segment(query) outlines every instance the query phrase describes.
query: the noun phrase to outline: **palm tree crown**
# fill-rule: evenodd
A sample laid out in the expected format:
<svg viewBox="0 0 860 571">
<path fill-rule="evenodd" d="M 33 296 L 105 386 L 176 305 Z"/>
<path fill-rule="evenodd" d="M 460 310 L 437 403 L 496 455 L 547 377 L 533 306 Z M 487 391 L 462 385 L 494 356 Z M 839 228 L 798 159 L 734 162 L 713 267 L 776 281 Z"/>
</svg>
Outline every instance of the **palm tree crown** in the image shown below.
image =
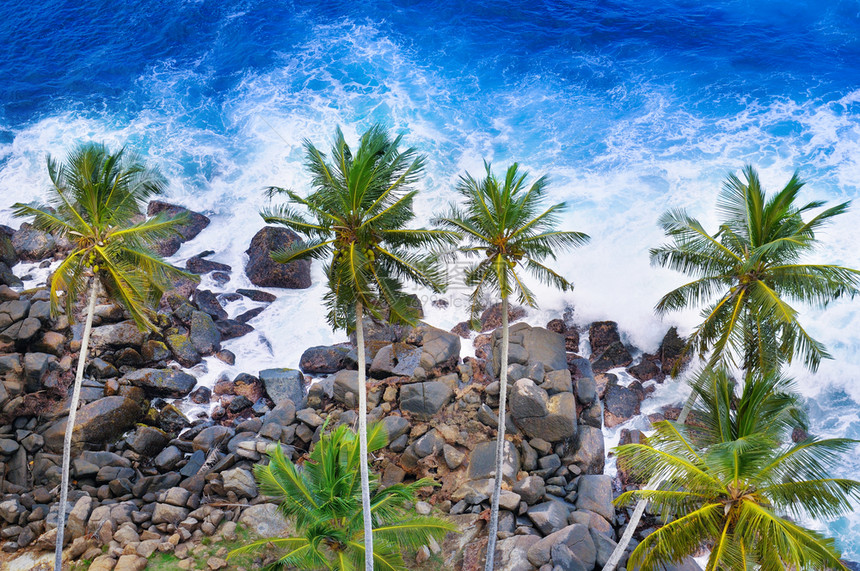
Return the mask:
<svg viewBox="0 0 860 571">
<path fill-rule="evenodd" d="M 775 373 L 749 372 L 740 395 L 724 369 L 705 373 L 693 387 L 700 401 L 694 412 L 698 427 L 667 421 L 657 422 L 647 444 L 624 445 L 617 449 L 619 465 L 629 466 L 638 477 L 661 481 L 657 489 L 626 492 L 615 501 L 624 505 L 635 499 L 652 501 L 652 508 L 668 523 L 645 538 L 632 553 L 627 566 L 651 570 L 669 562 L 678 562 L 707 545 L 712 549 L 706 570 L 759 568 L 763 570 L 792 569 L 845 569 L 833 541 L 792 521 L 798 517 L 831 518 L 853 510 L 852 501 L 860 499 L 860 481 L 830 478 L 827 469 L 857 442 L 849 439 L 817 439 L 813 437 L 792 444 L 787 435 L 801 417 L 797 397 L 790 392 L 791 382 Z"/>
<path fill-rule="evenodd" d="M 434 258 L 414 251 L 417 247 L 435 246 L 452 241 L 452 233 L 435 230 L 406 228 L 414 217 L 412 205 L 417 191 L 409 190 L 423 170 L 424 158 L 417 155 L 415 148 L 398 151 L 401 136 L 391 139 L 383 127 L 375 125 L 362 135 L 358 150 L 353 154 L 338 127 L 329 159 L 310 142 L 306 140 L 306 168 L 311 172 L 313 191 L 305 198 L 290 190 L 271 186 L 269 194 L 285 194 L 291 202 L 307 209 L 309 217 L 288 205 L 267 208 L 261 213 L 266 222 L 280 224 L 307 236 L 305 243 L 272 254 L 273 260 L 284 263 L 301 258 L 325 259 L 332 256 L 325 269 L 330 285 L 326 298 L 329 322 L 335 328 L 353 328 L 355 321 L 355 309 L 357 302 L 377 318 L 384 309 L 390 321 L 413 321 L 417 315 L 402 292 L 402 280 L 410 280 L 439 292 L 443 284 L 443 275 Z"/>
<path fill-rule="evenodd" d="M 811 210 L 824 206 L 824 202 L 814 201 L 801 206 L 795 204 L 803 184 L 795 174 L 782 190 L 767 199 L 755 170 L 748 165 L 743 172 L 744 180 L 729 174 L 718 200 L 718 210 L 724 218 L 717 232 L 711 236 L 700 223 L 682 210 L 667 211 L 660 219 L 660 224 L 673 242 L 651 250 L 652 263 L 683 272 L 697 279 L 670 292 L 661 299 L 655 308 L 659 314 L 705 303 L 718 297 L 701 311 L 704 321 L 692 332 L 687 347 L 704 354 L 711 350 L 711 365 L 721 363 L 730 366 L 773 368 L 780 362 L 799 356 L 810 370 L 816 370 L 821 360 L 830 357 L 823 345 L 808 334 L 798 320 L 798 311 L 789 304 L 799 302 L 821 307 L 843 296 L 858 294 L 860 272 L 840 266 L 802 263 L 802 257 L 817 246 L 815 233 L 833 218 L 847 210 L 848 202 L 831 207 L 805 221 L 802 217 Z"/>
<path fill-rule="evenodd" d="M 364 567 L 364 550 L 360 482 L 357 476 L 361 460 L 357 436 L 346 425 L 340 425 L 334 431 L 322 435 L 307 461 L 299 468 L 285 456 L 279 445 L 271 452 L 269 465 L 255 465 L 255 473 L 263 494 L 279 499 L 281 512 L 296 523 L 297 536 L 288 538 L 269 538 L 260 540 L 234 551 L 232 555 L 257 549 L 271 544 L 287 550 L 277 563 L 281 566 L 308 569 L 332 569 L 347 571 Z M 440 540 L 446 533 L 457 530 L 456 526 L 439 518 L 415 516 L 409 508 L 418 489 L 435 483 L 425 478 L 409 484 L 398 484 L 379 490 L 377 476 L 371 476 L 374 552 L 375 569 L 406 569 L 401 553 L 402 548 L 418 548 L 433 538 Z M 381 423 L 368 428 L 368 450 L 374 451 L 386 446 L 387 437 Z"/>
<path fill-rule="evenodd" d="M 499 180 L 492 172 L 490 164 L 485 162 L 486 178 L 478 180 L 468 174 L 462 177 L 457 189 L 466 204 L 462 207 L 452 205 L 448 214 L 435 219 L 435 223 L 443 228 L 461 233 L 467 243 L 457 250 L 469 257 L 484 257 L 467 268 L 465 279 L 467 285 L 475 288 L 471 298 L 473 322 L 484 298 L 490 294 L 497 294 L 504 299 L 515 293 L 520 303 L 536 306 L 535 296 L 526 285 L 517 269 L 522 267 L 541 281 L 565 291 L 572 289 L 572 284 L 559 274 L 542 263 L 546 257 L 554 259 L 558 252 L 587 243 L 590 236 L 580 232 L 555 230 L 559 215 L 567 206 L 563 202 L 544 208 L 548 178 L 544 175 L 527 187 L 527 173 L 520 171 L 516 162 L 507 169 L 504 180 Z"/>
<path fill-rule="evenodd" d="M 85 286 L 88 275 L 95 276 L 108 294 L 125 308 L 139 326 L 153 328 L 151 307 L 159 300 L 171 277 L 190 276 L 162 260 L 150 249 L 157 241 L 174 233 L 179 220 L 161 213 L 147 220 L 141 215 L 148 198 L 163 192 L 166 182 L 158 170 L 147 166 L 136 156 L 123 149 L 112 155 L 103 144 L 85 143 L 70 152 L 66 163 L 60 163 L 48 156 L 48 170 L 52 185 L 48 204 L 40 205 L 14 204 L 14 215 L 22 217 L 34 217 L 35 228 L 62 235 L 72 241 L 73 248 L 52 275 L 50 286 L 52 311 L 56 314 L 59 309 L 59 293 L 65 292 L 65 314 L 73 320 L 72 308 Z"/>
</svg>

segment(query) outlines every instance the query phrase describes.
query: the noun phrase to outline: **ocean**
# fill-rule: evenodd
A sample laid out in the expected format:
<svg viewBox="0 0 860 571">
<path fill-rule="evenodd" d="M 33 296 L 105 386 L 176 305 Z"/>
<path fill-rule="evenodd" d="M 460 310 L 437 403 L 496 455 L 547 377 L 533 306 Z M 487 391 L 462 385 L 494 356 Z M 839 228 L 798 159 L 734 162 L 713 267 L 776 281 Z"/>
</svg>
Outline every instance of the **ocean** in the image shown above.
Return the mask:
<svg viewBox="0 0 860 571">
<path fill-rule="evenodd" d="M 94 140 L 139 151 L 171 179 L 167 199 L 209 215 L 213 224 L 171 258 L 177 264 L 205 249 L 215 250 L 212 259 L 234 266 L 233 279 L 223 289 L 204 279 L 203 286 L 218 291 L 251 286 L 241 270 L 249 239 L 264 224 L 257 212 L 267 203 L 261 189 L 272 184 L 306 192 L 309 179 L 302 169 L 302 140 L 326 147 L 339 124 L 352 142 L 370 124 L 382 121 L 429 158 L 416 209 L 422 223 L 454 199 L 454 187 L 462 172 L 480 174 L 484 158 L 500 170 L 516 160 L 534 175 L 549 174 L 551 199 L 570 203 L 562 225 L 591 234 L 591 245 L 560 257 L 556 265 L 577 285 L 570 295 L 537 288 L 541 305 L 528 319 L 540 325 L 572 306 L 577 324 L 608 318 L 617 321 L 628 343 L 652 352 L 670 324 L 686 332 L 698 321 L 695 310 L 657 319 L 652 308 L 662 294 L 683 282 L 685 276 L 649 265 L 648 249 L 665 240 L 655 220 L 667 208 L 683 207 L 713 230 L 716 224 L 715 202 L 723 177 L 749 163 L 757 167 L 767 189 L 780 189 L 796 169 L 807 183 L 803 199 L 856 200 L 860 189 L 860 6 L 854 1 L 681 0 L 548 2 L 458 1 L 321 2 L 180 0 L 108 2 L 101 0 L 4 1 L 0 4 L 0 223 L 18 226 L 9 209 L 12 202 L 46 196 L 45 153 L 61 157 L 78 141 Z M 822 310 L 803 309 L 802 321 L 834 354 L 815 375 L 794 368 L 818 434 L 860 437 L 860 300 L 845 300 Z M 220 375 L 296 364 L 305 347 L 343 340 L 345 335 L 329 331 L 323 319 L 321 269 L 315 265 L 310 290 L 287 292 L 251 323 L 258 332 L 225 344 L 238 355 L 234 368 L 211 359 L 194 371 L 207 384 Z M 860 268 L 860 204 L 825 230 L 816 259 Z M 826 523 L 849 559 L 860 560 L 860 514 Z M 447 329 L 465 318 L 462 289 L 454 287 L 445 310 L 427 304 L 430 322 Z M 845 477 L 860 473 L 860 453 L 832 469 Z M 670 382 L 659 391 L 669 401 L 684 388 Z M 232 316 L 255 305 L 241 300 L 226 307 Z"/>
</svg>

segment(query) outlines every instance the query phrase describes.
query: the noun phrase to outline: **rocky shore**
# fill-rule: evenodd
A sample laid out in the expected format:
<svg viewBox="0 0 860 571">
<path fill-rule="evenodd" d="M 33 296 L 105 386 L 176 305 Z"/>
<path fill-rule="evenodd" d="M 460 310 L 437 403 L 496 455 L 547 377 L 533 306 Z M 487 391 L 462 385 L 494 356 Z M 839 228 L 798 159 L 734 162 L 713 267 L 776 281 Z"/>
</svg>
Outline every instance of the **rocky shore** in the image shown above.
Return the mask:
<svg viewBox="0 0 860 571">
<path fill-rule="evenodd" d="M 222 305 L 240 295 L 264 304 L 275 300 L 268 292 L 244 289 L 216 294 L 184 279 L 163 296 L 158 316 L 159 332 L 141 332 L 118 307 L 104 300 L 96 308 L 92 344 L 73 443 L 72 480 L 66 532 L 68 561 L 97 570 L 141 570 L 162 554 L 181 569 L 235 568 L 222 547 L 245 532 L 262 537 L 290 533 L 270 500 L 258 493 L 251 469 L 276 442 L 297 460 L 318 440 L 323 425 L 355 424 L 358 382 L 357 357 L 353 343 L 307 348 L 297 368 L 247 371 L 204 388 L 188 370 L 210 354 L 232 365 L 235 356 L 220 344 L 254 330 L 247 322 L 266 309 L 260 306 L 230 320 Z M 602 569 L 627 521 L 627 510 L 615 510 L 611 501 L 629 484 L 623 474 L 606 475 L 603 427 L 614 427 L 640 414 L 641 403 L 676 363 L 683 342 L 671 328 L 655 354 L 642 354 L 624 344 L 616 322 L 574 323 L 569 314 L 537 328 L 522 322 L 523 310 L 511 308 L 508 439 L 505 455 L 497 569 L 554 571 Z M 418 569 L 482 570 L 490 496 L 494 477 L 494 432 L 499 396 L 500 308 L 492 305 L 482 316 L 482 333 L 472 340 L 463 323 L 449 333 L 424 322 L 413 328 L 366 321 L 369 417 L 386 426 L 390 443 L 372 460 L 385 485 L 427 476 L 442 485 L 426 492 L 414 508 L 421 513 L 442 512 L 462 530 L 413 554 Z M 11 269 L 19 260 L 49 264 L 67 245 L 24 224 L 20 229 L 0 228 L 0 518 L 0 561 L 53 547 L 56 538 L 58 485 L 69 388 L 80 349 L 81 324 L 51 315 L 46 288 L 25 289 Z M 267 252 L 297 239 L 289 230 L 265 227 L 252 239 L 244 272 L 259 287 L 307 288 L 310 284 L 309 263 L 273 264 Z M 234 269 L 201 253 L 187 260 L 187 271 L 209 275 L 226 289 Z M 160 252 L 170 256 L 209 223 L 204 215 L 191 212 L 185 229 Z M 184 400 L 209 408 L 210 414 L 189 419 L 181 410 Z M 151 203 L 149 213 L 185 210 L 165 203 Z M 475 357 L 460 358 L 463 342 L 474 343 Z M 623 431 L 622 442 L 642 438 L 638 431 Z M 655 520 L 645 518 L 637 537 L 648 533 Z M 621 368 L 636 380 L 628 383 L 611 371 Z M 271 560 L 273 554 L 260 553 L 255 564 Z M 692 560 L 678 569 L 698 569 Z"/>
</svg>

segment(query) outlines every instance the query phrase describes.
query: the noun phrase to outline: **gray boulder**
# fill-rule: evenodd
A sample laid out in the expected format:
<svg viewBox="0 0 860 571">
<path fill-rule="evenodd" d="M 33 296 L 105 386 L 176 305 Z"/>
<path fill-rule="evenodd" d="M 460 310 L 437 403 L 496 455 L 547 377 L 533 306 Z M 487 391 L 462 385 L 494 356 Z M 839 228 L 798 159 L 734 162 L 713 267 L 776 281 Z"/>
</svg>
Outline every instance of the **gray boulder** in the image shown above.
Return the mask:
<svg viewBox="0 0 860 571">
<path fill-rule="evenodd" d="M 20 259 L 30 261 L 39 261 L 51 256 L 57 249 L 57 244 L 55 239 L 51 234 L 36 229 L 29 223 L 23 223 L 19 229 L 12 236 L 11 241 L 17 255 Z"/>
<path fill-rule="evenodd" d="M 602 474 L 604 469 L 605 461 L 605 444 L 602 431 L 601 429 L 585 425 L 579 425 L 578 430 L 576 448 L 571 460 L 575 464 L 581 469 L 583 474 Z"/>
<path fill-rule="evenodd" d="M 575 436 L 577 429 L 575 396 L 571 393 L 565 392 L 556 394 L 550 397 L 546 391 L 539 387 L 530 379 L 519 379 L 514 385 L 511 395 L 511 412 L 513 420 L 520 429 L 530 437 L 538 437 L 550 442 L 555 442 Z"/>
<path fill-rule="evenodd" d="M 542 362 L 546 371 L 567 370 L 565 341 L 563 336 L 541 327 L 533 327 L 524 331 L 522 345 L 529 354 L 529 364 Z"/>
<path fill-rule="evenodd" d="M 148 216 L 154 216 L 158 214 L 162 214 L 168 217 L 182 217 L 183 222 L 176 226 L 177 233 L 155 244 L 155 251 L 162 256 L 171 256 L 177 252 L 183 243 L 196 237 L 210 222 L 208 217 L 180 206 L 174 205 L 160 201 L 151 201 L 148 205 L 147 212 Z"/>
<path fill-rule="evenodd" d="M 94 347 L 100 348 L 107 347 L 121 347 L 128 346 L 139 347 L 146 341 L 148 334 L 140 330 L 133 320 L 122 321 L 122 322 L 99 326 L 92 329 L 91 336 L 91 342 Z"/>
<path fill-rule="evenodd" d="M 438 413 L 450 400 L 454 393 L 448 384 L 438 381 L 429 381 L 431 382 L 415 383 L 400 386 L 400 410 L 409 413 L 419 420 L 428 420 Z"/>
<path fill-rule="evenodd" d="M 200 355 L 209 355 L 213 354 L 220 349 L 221 335 L 212 318 L 209 314 L 199 311 L 194 311 L 192 315 L 189 336 L 191 343 Z"/>
<path fill-rule="evenodd" d="M 468 478 L 474 480 L 495 478 L 496 450 L 496 441 L 481 442 L 470 452 L 469 459 Z M 510 441 L 505 441 L 503 450 L 504 455 L 502 472 L 502 476 L 505 481 L 512 483 L 516 481 L 516 476 L 520 469 L 520 461 L 519 454 L 515 446 Z"/>
<path fill-rule="evenodd" d="M 611 476 L 605 475 L 584 475 L 579 478 L 578 485 L 578 493 L 576 503 L 577 510 L 588 510 L 596 513 L 605 519 L 610 522 L 614 521 L 615 513 L 615 509 L 612 502 L 612 480 Z"/>
<path fill-rule="evenodd" d="M 567 525 L 569 510 L 564 504 L 558 501 L 548 501 L 533 506 L 528 509 L 527 515 L 542 534 L 547 535 L 560 530 Z M 588 532 L 587 527 L 585 529 L 586 535 Z"/>
<path fill-rule="evenodd" d="M 263 383 L 269 396 L 276 405 L 288 400 L 292 401 L 297 409 L 301 409 L 306 408 L 307 402 L 304 386 L 304 377 L 299 370 L 287 368 L 276 368 L 274 369 L 266 369 L 259 372 L 259 378 Z"/>
<path fill-rule="evenodd" d="M 596 549 L 587 526 L 580 524 L 571 524 L 547 536 L 535 543 L 529 548 L 527 556 L 529 561 L 536 567 L 540 567 L 552 560 L 552 547 L 559 544 L 567 546 L 570 550 L 589 570 L 593 567 L 596 560 Z"/>
<path fill-rule="evenodd" d="M 357 365 L 355 352 L 351 349 L 351 345 L 347 343 L 329 346 L 317 346 L 306 349 L 301 356 L 299 366 L 304 373 L 314 375 L 335 373 L 341 370 L 348 369 L 355 369 Z"/>
<path fill-rule="evenodd" d="M 385 378 L 391 376 L 400 376 L 411 377 L 421 362 L 423 349 L 410 344 L 400 342 L 382 347 L 376 354 L 370 366 L 370 375 L 377 378 Z"/>
<path fill-rule="evenodd" d="M 123 396 L 108 396 L 90 403 L 84 406 L 78 411 L 72 438 L 73 448 L 78 451 L 86 444 L 98 446 L 119 436 L 133 426 L 142 413 L 141 409 L 138 403 L 131 399 Z M 44 432 L 45 447 L 57 453 L 62 451 L 65 431 L 68 418 L 66 417 L 56 422 Z"/>
</svg>

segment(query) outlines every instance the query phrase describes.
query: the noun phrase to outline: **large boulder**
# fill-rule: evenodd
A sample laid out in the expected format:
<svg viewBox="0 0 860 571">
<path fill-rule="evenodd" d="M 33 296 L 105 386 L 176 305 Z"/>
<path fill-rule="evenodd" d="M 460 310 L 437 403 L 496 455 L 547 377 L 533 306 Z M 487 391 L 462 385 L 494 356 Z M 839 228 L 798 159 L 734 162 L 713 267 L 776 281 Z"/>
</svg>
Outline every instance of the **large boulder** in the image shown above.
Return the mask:
<svg viewBox="0 0 860 571">
<path fill-rule="evenodd" d="M 177 252 L 183 243 L 196 237 L 210 222 L 209 218 L 201 214 L 180 206 L 158 201 L 152 201 L 148 204 L 147 215 L 152 216 L 162 213 L 169 217 L 184 217 L 183 223 L 176 226 L 177 233 L 165 239 L 159 241 L 154 248 L 157 253 L 162 256 L 171 256 Z"/>
<path fill-rule="evenodd" d="M 468 477 L 473 480 L 494 478 L 496 466 L 496 441 L 489 441 L 478 444 L 469 455 Z M 520 461 L 519 454 L 515 446 L 509 441 L 504 442 L 502 476 L 505 481 L 512 483 L 516 481 L 516 476 L 520 469 Z"/>
<path fill-rule="evenodd" d="M 23 223 L 18 231 L 13 234 L 11 240 L 18 257 L 22 260 L 33 261 L 39 261 L 51 256 L 57 249 L 57 244 L 55 238 L 50 234 L 36 229 L 29 223 Z"/>
<path fill-rule="evenodd" d="M 402 385 L 400 389 L 400 410 L 409 413 L 419 420 L 428 420 L 438 413 L 450 400 L 454 393 L 449 385 L 440 381 L 429 381 L 431 382 L 415 383 Z"/>
<path fill-rule="evenodd" d="M 310 287 L 311 283 L 310 274 L 310 262 L 306 260 L 299 260 L 284 264 L 278 263 L 271 259 L 271 252 L 284 249 L 300 241 L 299 236 L 287 228 L 267 226 L 258 231 L 253 238 L 247 251 L 249 258 L 244 270 L 251 282 L 255 285 L 263 287 L 279 287 L 293 289 L 302 289 Z"/>
<path fill-rule="evenodd" d="M 612 501 L 613 497 L 612 490 L 612 477 L 607 475 L 582 475 L 578 481 L 578 493 L 576 503 L 577 510 L 587 510 L 596 513 L 605 519 L 610 522 L 614 521 L 615 511 Z"/>
<path fill-rule="evenodd" d="M 533 327 L 528 330 L 524 331 L 522 345 L 529 354 L 529 364 L 542 363 L 546 371 L 567 369 L 565 338 L 559 334 L 540 327 Z"/>
<path fill-rule="evenodd" d="M 589 339 L 592 355 L 598 355 L 614 343 L 621 341 L 618 329 L 617 323 L 613 321 L 604 321 L 600 322 L 594 322 L 589 325 Z"/>
<path fill-rule="evenodd" d="M 11 239 L 5 232 L 0 231 L 0 263 L 3 263 L 10 268 L 18 262 L 18 257 Z"/>
<path fill-rule="evenodd" d="M 370 366 L 370 375 L 376 378 L 385 378 L 391 376 L 400 376 L 411 377 L 421 361 L 423 349 L 410 344 L 400 342 L 384 346 L 376 354 Z"/>
<path fill-rule="evenodd" d="M 356 354 L 352 351 L 349 343 L 327 346 L 316 346 L 306 349 L 301 356 L 299 366 L 304 373 L 314 375 L 335 373 L 344 369 L 354 369 L 357 367 Z"/>
<path fill-rule="evenodd" d="M 16 276 L 8 265 L 4 262 L 0 261 L 0 286 L 20 287 L 24 286 L 22 280 Z"/>
<path fill-rule="evenodd" d="M 15 322 L 22 320 L 27 316 L 30 308 L 30 302 L 22 299 L 8 300 L 0 304 L 0 330 Z"/>
<path fill-rule="evenodd" d="M 517 426 L 530 437 L 541 438 L 549 442 L 555 442 L 575 436 L 577 431 L 576 408 L 576 400 L 572 393 L 564 392 L 556 394 L 550 397 L 544 389 L 536 385 L 530 378 L 518 379 L 514 384 L 510 399 L 512 417 Z"/>
<path fill-rule="evenodd" d="M 238 522 L 246 527 L 254 536 L 263 538 L 272 537 L 289 537 L 295 535 L 295 526 L 284 518 L 278 506 L 272 503 L 263 503 L 251 506 L 244 509 Z"/>
<path fill-rule="evenodd" d="M 108 347 L 121 347 L 128 346 L 139 347 L 146 341 L 148 334 L 140 329 L 133 320 L 127 320 L 121 322 L 98 326 L 93 328 L 91 332 L 91 340 L 92 346 L 97 348 Z"/>
<path fill-rule="evenodd" d="M 73 448 L 79 451 L 86 444 L 98 446 L 119 436 L 133 426 L 142 413 L 140 405 L 132 399 L 122 396 L 108 396 L 90 403 L 84 406 L 78 411 L 72 437 Z M 56 422 L 44 432 L 45 447 L 57 453 L 61 453 L 68 417 Z"/>
<path fill-rule="evenodd" d="M 530 507 L 527 514 L 537 528 L 542 534 L 547 535 L 560 530 L 566 526 L 568 521 L 569 510 L 563 502 L 551 500 Z"/>
<path fill-rule="evenodd" d="M 433 372 L 437 374 L 451 370 L 456 367 L 460 354 L 461 345 L 459 336 L 450 332 L 428 326 L 422 333 L 421 341 L 422 347 L 422 353 L 420 359 L 420 365 L 428 373 Z"/>
<path fill-rule="evenodd" d="M 605 461 L 605 444 L 602 430 L 588 425 L 579 425 L 578 430 L 576 448 L 570 462 L 575 464 L 581 469 L 584 474 L 602 474 L 604 469 Z"/>
<path fill-rule="evenodd" d="M 640 399 L 638 393 L 630 389 L 617 384 L 617 382 L 610 382 L 607 386 L 606 392 L 604 398 L 604 423 L 607 428 L 611 428 L 632 418 L 640 413 Z"/>
<path fill-rule="evenodd" d="M 201 361 L 202 357 L 193 343 L 189 335 L 177 333 L 165 336 L 165 341 L 175 359 L 184 367 L 192 367 Z"/>
<path fill-rule="evenodd" d="M 269 396 L 276 405 L 281 403 L 286 400 L 292 401 L 298 410 L 305 408 L 307 401 L 304 386 L 304 377 L 301 372 L 295 369 L 285 368 L 275 368 L 273 369 L 266 369 L 259 372 L 259 378 L 263 383 Z"/>
<path fill-rule="evenodd" d="M 668 375 L 672 374 L 673 368 L 678 364 L 678 372 L 684 368 L 690 359 L 689 354 L 684 355 L 684 349 L 686 345 L 686 340 L 680 337 L 677 332 L 677 328 L 673 326 L 667 332 L 661 342 L 658 352 L 661 364 L 661 369 L 664 374 Z"/>
<path fill-rule="evenodd" d="M 122 382 L 143 388 L 148 395 L 164 397 L 183 397 L 192 391 L 197 382 L 196 378 L 184 371 L 172 369 L 158 369 L 144 368 L 126 374 L 121 380 Z"/>
<path fill-rule="evenodd" d="M 597 554 L 595 546 L 587 525 L 576 523 L 565 526 L 534 543 L 528 550 L 527 555 L 529 561 L 536 567 L 540 567 L 548 563 L 551 559 L 553 547 L 557 545 L 565 545 L 584 565 L 586 569 L 590 569 L 594 566 Z"/>
<path fill-rule="evenodd" d="M 213 354 L 220 349 L 221 335 L 212 318 L 209 314 L 199 311 L 195 311 L 192 313 L 189 337 L 192 344 L 199 354 L 204 355 L 209 355 Z"/>
</svg>

